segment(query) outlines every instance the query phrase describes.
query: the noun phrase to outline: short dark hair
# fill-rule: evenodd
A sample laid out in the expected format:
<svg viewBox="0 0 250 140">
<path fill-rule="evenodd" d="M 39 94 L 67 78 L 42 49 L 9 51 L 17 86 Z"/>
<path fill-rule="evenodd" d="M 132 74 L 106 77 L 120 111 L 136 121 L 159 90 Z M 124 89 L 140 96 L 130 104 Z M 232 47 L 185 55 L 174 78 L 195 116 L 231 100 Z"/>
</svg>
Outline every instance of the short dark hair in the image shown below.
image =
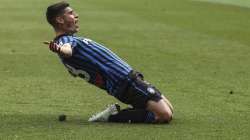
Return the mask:
<svg viewBox="0 0 250 140">
<path fill-rule="evenodd" d="M 51 24 L 54 28 L 57 24 L 55 18 L 60 15 L 63 14 L 65 8 L 69 7 L 71 5 L 65 1 L 62 1 L 51 5 L 47 8 L 46 15 L 47 20 L 49 24 Z"/>
</svg>

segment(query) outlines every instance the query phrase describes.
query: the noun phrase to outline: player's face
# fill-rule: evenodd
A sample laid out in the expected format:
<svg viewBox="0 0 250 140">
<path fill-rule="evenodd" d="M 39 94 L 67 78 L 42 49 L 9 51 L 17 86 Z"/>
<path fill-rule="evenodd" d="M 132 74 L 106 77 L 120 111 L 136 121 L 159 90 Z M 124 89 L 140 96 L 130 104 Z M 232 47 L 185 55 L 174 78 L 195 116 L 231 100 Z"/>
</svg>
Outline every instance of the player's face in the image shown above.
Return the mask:
<svg viewBox="0 0 250 140">
<path fill-rule="evenodd" d="M 77 23 L 78 23 L 78 15 L 72 8 L 68 7 L 66 9 L 65 7 L 64 14 L 62 16 L 63 22 L 62 26 L 61 26 L 64 31 L 65 32 L 71 34 L 73 34 L 79 31 L 79 27 Z"/>
</svg>

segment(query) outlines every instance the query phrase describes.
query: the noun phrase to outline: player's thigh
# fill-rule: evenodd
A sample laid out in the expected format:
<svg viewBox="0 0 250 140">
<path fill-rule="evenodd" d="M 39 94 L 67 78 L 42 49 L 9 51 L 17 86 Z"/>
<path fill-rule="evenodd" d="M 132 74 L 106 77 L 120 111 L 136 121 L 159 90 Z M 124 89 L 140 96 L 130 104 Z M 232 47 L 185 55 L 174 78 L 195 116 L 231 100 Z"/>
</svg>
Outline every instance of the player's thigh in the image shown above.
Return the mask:
<svg viewBox="0 0 250 140">
<path fill-rule="evenodd" d="M 134 80 L 127 89 L 127 91 L 121 96 L 118 99 L 124 103 L 132 105 L 134 108 L 139 109 L 146 109 L 147 105 L 147 102 L 150 100 L 157 102 L 162 99 L 160 91 L 155 88 L 155 87 L 150 84 L 139 78 L 138 78 Z"/>
</svg>

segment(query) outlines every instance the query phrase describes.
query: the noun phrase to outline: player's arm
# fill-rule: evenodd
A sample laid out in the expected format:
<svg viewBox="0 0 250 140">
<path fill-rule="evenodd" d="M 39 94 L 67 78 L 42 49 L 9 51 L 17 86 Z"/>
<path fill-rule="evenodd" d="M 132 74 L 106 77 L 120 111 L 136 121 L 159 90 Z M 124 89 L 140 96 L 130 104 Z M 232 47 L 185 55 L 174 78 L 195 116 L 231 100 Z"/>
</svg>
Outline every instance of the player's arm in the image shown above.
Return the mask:
<svg viewBox="0 0 250 140">
<path fill-rule="evenodd" d="M 53 52 L 60 54 L 62 56 L 67 58 L 72 56 L 72 48 L 70 44 L 70 43 L 63 44 L 62 46 L 58 45 L 58 44 L 52 41 L 48 42 L 43 42 L 48 45 L 49 45 L 49 49 Z"/>
</svg>

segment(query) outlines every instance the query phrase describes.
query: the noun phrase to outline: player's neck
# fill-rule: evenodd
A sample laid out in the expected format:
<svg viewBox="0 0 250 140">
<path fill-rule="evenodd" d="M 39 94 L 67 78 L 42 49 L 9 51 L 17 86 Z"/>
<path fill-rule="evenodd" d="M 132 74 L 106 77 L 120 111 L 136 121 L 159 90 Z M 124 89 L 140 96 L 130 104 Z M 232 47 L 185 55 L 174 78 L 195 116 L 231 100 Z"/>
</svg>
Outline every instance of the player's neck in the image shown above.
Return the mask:
<svg viewBox="0 0 250 140">
<path fill-rule="evenodd" d="M 64 35 L 73 35 L 75 33 L 64 32 L 56 31 L 55 33 L 56 37 Z"/>
<path fill-rule="evenodd" d="M 68 33 L 61 31 L 55 31 L 56 38 L 57 37 Z"/>
</svg>

